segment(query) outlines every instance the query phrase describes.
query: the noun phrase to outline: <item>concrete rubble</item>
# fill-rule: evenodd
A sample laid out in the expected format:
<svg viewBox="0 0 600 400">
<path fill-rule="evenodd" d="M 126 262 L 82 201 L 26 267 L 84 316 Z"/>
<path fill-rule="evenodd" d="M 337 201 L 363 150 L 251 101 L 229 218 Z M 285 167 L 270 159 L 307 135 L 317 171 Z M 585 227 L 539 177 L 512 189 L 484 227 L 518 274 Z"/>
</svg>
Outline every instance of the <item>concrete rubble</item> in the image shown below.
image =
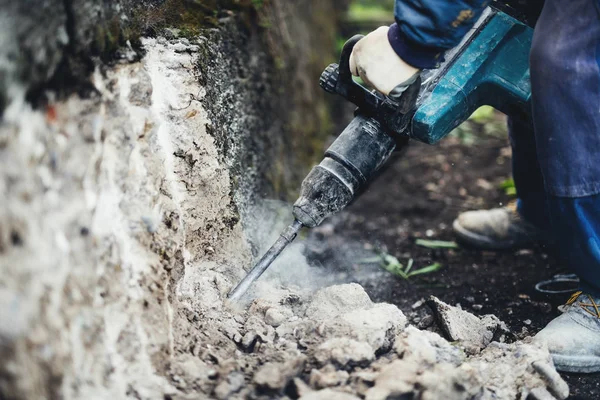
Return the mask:
<svg viewBox="0 0 600 400">
<path fill-rule="evenodd" d="M 474 354 L 478 352 L 489 345 L 494 339 L 504 341 L 506 336 L 511 334 L 506 325 L 494 315 L 487 315 L 479 317 L 456 307 L 452 307 L 442 302 L 433 296 L 429 299 L 428 303 L 436 318 L 442 331 L 448 340 L 461 343 L 469 353 Z"/>
<path fill-rule="evenodd" d="M 553 367 L 546 349 L 530 340 L 526 342 L 503 343 L 488 341 L 485 332 L 490 320 L 504 329 L 504 324 L 491 318 L 480 318 L 435 299 L 436 307 L 444 310 L 439 325 L 452 332 L 463 332 L 465 320 L 482 329 L 473 329 L 472 337 L 464 336 L 451 343 L 436 333 L 408 326 L 402 312 L 392 305 L 373 303 L 361 287 L 355 284 L 343 284 L 320 289 L 316 293 L 298 297 L 292 306 L 284 300 L 289 294 L 283 295 L 279 304 L 265 309 L 263 300 L 258 299 L 249 307 L 248 319 L 255 321 L 275 307 L 290 317 L 276 328 L 274 339 L 268 339 L 268 346 L 259 350 L 265 355 L 275 351 L 283 361 L 277 363 L 267 362 L 257 371 L 254 379 L 255 395 L 284 397 L 294 393 L 301 398 L 315 399 L 326 398 L 381 400 L 392 398 L 453 399 L 497 399 L 538 398 L 566 399 L 569 389 Z"/>
</svg>

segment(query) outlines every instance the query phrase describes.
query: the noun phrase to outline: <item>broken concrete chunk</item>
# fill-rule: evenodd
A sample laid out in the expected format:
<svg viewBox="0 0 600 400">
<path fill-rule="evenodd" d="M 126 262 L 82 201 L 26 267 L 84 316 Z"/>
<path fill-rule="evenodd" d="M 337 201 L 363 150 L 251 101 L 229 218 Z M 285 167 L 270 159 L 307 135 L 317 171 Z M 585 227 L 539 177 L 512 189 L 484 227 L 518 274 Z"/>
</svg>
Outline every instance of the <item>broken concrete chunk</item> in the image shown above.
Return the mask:
<svg viewBox="0 0 600 400">
<path fill-rule="evenodd" d="M 330 387 L 338 386 L 344 384 L 348 381 L 349 377 L 348 372 L 341 370 L 337 370 L 336 367 L 331 364 L 329 364 L 320 370 L 316 369 L 311 370 L 309 380 L 309 384 L 313 387 L 317 389 L 322 389 Z"/>
<path fill-rule="evenodd" d="M 531 340 L 507 344 L 494 342 L 476 356 L 470 358 L 463 367 L 477 371 L 479 378 L 483 384 L 484 390 L 483 398 L 518 398 L 519 394 L 524 390 L 528 391 L 537 388 L 545 388 L 556 398 L 561 400 L 567 398 L 569 393 L 568 386 L 556 371 L 553 365 L 547 349 L 541 344 Z"/>
<path fill-rule="evenodd" d="M 421 331 L 412 326 L 409 326 L 395 338 L 394 350 L 401 358 L 413 360 L 422 364 L 431 366 L 443 362 L 458 366 L 465 361 L 465 354 L 457 347 L 452 345 L 436 333 L 427 331 Z"/>
<path fill-rule="evenodd" d="M 269 325 L 273 327 L 277 327 L 293 316 L 293 312 L 289 308 L 279 307 L 270 307 L 265 313 L 265 322 Z"/>
<path fill-rule="evenodd" d="M 428 303 L 432 310 L 441 329 L 450 341 L 459 341 L 465 348 L 469 354 L 474 354 L 490 344 L 496 334 L 507 330 L 505 324 L 496 317 L 492 315 L 487 315 L 483 317 L 478 317 L 468 312 L 449 305 L 441 301 L 435 297 L 431 296 Z"/>
<path fill-rule="evenodd" d="M 459 400 L 473 399 L 481 390 L 481 386 L 476 377 L 475 371 L 462 370 L 449 364 L 443 363 L 423 368 L 416 360 L 396 360 L 382 368 L 380 375 L 376 378 L 374 386 L 366 392 L 365 400 L 385 400 L 393 398 L 427 399 L 432 400 L 436 399 Z"/>
<path fill-rule="evenodd" d="M 331 339 L 320 345 L 316 350 L 314 356 L 319 365 L 325 365 L 329 363 L 333 363 L 342 368 L 350 366 L 365 365 L 374 360 L 375 356 L 374 350 L 368 343 L 340 337 Z"/>
<path fill-rule="evenodd" d="M 557 398 L 561 399 L 565 398 L 569 396 L 569 387 L 556 370 L 552 364 L 548 362 L 548 359 L 544 360 L 534 361 L 532 365 L 534 369 L 546 383 L 549 391 Z"/>
<path fill-rule="evenodd" d="M 360 400 L 360 398 L 348 393 L 343 392 L 330 389 L 323 389 L 323 390 L 312 392 L 303 396 L 298 400 Z"/>
<path fill-rule="evenodd" d="M 395 306 L 390 304 L 377 304 L 367 309 L 351 310 L 336 317 L 323 321 L 318 328 L 318 333 L 325 338 L 340 337 L 347 337 L 362 342 L 366 342 L 376 351 L 384 351 L 391 348 L 395 337 L 406 325 L 406 318 L 402 312 Z"/>
<path fill-rule="evenodd" d="M 418 395 L 414 397 L 426 400 L 444 399 L 445 400 L 464 400 L 478 398 L 477 396 L 481 393 L 481 383 L 478 378 L 477 372 L 473 370 L 457 368 L 447 363 L 441 363 L 425 371 L 417 377 L 415 388 Z"/>
<path fill-rule="evenodd" d="M 226 379 L 219 383 L 215 389 L 214 393 L 216 398 L 220 400 L 224 400 L 229 398 L 232 394 L 240 390 L 244 384 L 244 375 L 240 372 L 234 372 L 229 374 Z"/>
<path fill-rule="evenodd" d="M 253 350 L 256 343 L 258 339 L 258 334 L 254 331 L 249 331 L 244 335 L 239 343 L 243 348 L 245 350 L 250 352 Z"/>
<path fill-rule="evenodd" d="M 293 378 L 291 385 L 291 390 L 293 394 L 293 398 L 299 398 L 312 392 L 312 389 L 300 378 Z"/>
<path fill-rule="evenodd" d="M 549 393 L 547 389 L 543 388 L 534 388 L 534 389 L 530 391 L 528 396 L 527 397 L 528 400 L 556 400 L 556 397 Z"/>
<path fill-rule="evenodd" d="M 317 320 L 326 320 L 337 316 L 350 310 L 369 308 L 374 305 L 365 291 L 359 284 L 351 283 L 352 284 L 337 285 L 325 288 L 318 291 L 314 296 L 308 306 L 305 313 L 306 316 Z"/>
<path fill-rule="evenodd" d="M 272 343 L 275 337 L 275 331 L 273 327 L 267 324 L 260 318 L 256 316 L 249 317 L 244 326 L 245 333 L 241 343 L 242 347 L 248 351 L 252 351 L 253 347 L 256 343 L 258 339 L 263 343 Z"/>
<path fill-rule="evenodd" d="M 261 367 L 254 376 L 254 383 L 259 387 L 275 391 L 280 391 L 295 377 L 302 371 L 306 359 L 303 355 L 284 362 L 268 362 Z"/>
<path fill-rule="evenodd" d="M 366 392 L 365 400 L 385 400 L 403 395 L 412 393 L 414 383 L 419 365 L 401 360 L 396 360 L 385 366 L 375 380 L 375 385 Z"/>
</svg>

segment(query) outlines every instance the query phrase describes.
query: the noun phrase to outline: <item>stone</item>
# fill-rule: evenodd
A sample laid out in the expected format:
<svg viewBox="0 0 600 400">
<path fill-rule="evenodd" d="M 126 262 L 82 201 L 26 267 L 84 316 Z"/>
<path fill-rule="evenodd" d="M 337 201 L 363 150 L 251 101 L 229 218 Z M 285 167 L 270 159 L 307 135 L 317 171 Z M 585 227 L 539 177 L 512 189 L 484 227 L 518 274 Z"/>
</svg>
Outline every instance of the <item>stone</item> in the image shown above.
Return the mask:
<svg viewBox="0 0 600 400">
<path fill-rule="evenodd" d="M 339 391 L 332 389 L 322 389 L 324 390 L 315 391 L 304 395 L 298 400 L 360 400 L 360 398 L 351 394 Z"/>
<path fill-rule="evenodd" d="M 479 354 L 470 358 L 465 366 L 477 372 L 484 389 L 483 399 L 502 398 L 516 398 L 524 390 L 532 390 L 536 388 L 542 388 L 551 393 L 556 399 L 567 399 L 569 392 L 568 386 L 556 371 L 552 363 L 551 358 L 547 350 L 542 344 L 535 342 L 530 339 L 510 344 L 493 342 Z"/>
<path fill-rule="evenodd" d="M 411 325 L 396 337 L 394 347 L 394 351 L 403 359 L 409 359 L 430 366 L 440 363 L 448 363 L 457 366 L 461 365 L 465 360 L 465 354 L 457 347 L 452 345 L 436 333 L 427 331 L 421 331 L 412 326 Z"/>
<path fill-rule="evenodd" d="M 342 337 L 368 343 L 376 352 L 391 348 L 395 335 L 406 326 L 407 320 L 403 313 L 394 305 L 382 303 L 374 304 L 369 298 L 363 288 L 356 284 L 344 284 L 330 287 L 318 291 L 312 299 L 305 312 L 305 316 L 314 321 L 318 326 L 317 330 L 319 335 L 325 338 Z"/>
<path fill-rule="evenodd" d="M 432 400 L 442 398 L 452 400 L 465 400 L 473 398 L 480 392 L 481 386 L 477 379 L 475 372 L 453 367 L 452 365 L 445 363 L 437 364 L 431 367 L 422 367 L 417 360 L 396 360 L 382 368 L 381 372 L 376 379 L 373 387 L 366 392 L 365 400 L 386 400 L 392 398 L 415 398 Z"/>
<path fill-rule="evenodd" d="M 302 371 L 306 358 L 304 357 L 297 357 L 284 362 L 269 362 L 263 365 L 255 374 L 253 380 L 259 387 L 277 391 L 282 390 L 289 382 L 291 380 Z"/>
<path fill-rule="evenodd" d="M 322 289 L 315 293 L 307 307 L 305 314 L 311 318 L 317 320 L 328 320 L 338 316 L 351 310 L 370 308 L 373 304 L 366 292 L 360 285 L 353 283 L 349 284 L 339 285 L 332 286 Z"/>
<path fill-rule="evenodd" d="M 237 372 L 235 372 L 228 375 L 226 379 L 220 382 L 215 389 L 214 393 L 216 398 L 220 400 L 225 400 L 231 397 L 232 394 L 240 390 L 244 384 L 244 374 Z"/>
<path fill-rule="evenodd" d="M 319 370 L 315 369 L 311 370 L 309 378 L 309 384 L 316 389 L 322 389 L 330 387 L 339 386 L 346 383 L 349 378 L 349 372 L 342 370 L 338 370 L 333 364 L 329 364 Z"/>
<path fill-rule="evenodd" d="M 506 325 L 493 315 L 486 315 L 482 317 L 478 317 L 464 310 L 449 305 L 441 301 L 432 295 L 428 301 L 428 303 L 433 312 L 440 327 L 443 332 L 450 341 L 456 341 L 461 343 L 469 353 L 475 353 L 489 345 L 497 334 L 507 331 Z"/>
<path fill-rule="evenodd" d="M 320 365 L 325 365 L 329 363 L 333 363 L 340 368 L 344 368 L 349 366 L 368 365 L 375 357 L 375 353 L 372 347 L 368 343 L 339 337 L 328 340 L 319 346 L 315 351 L 314 357 Z"/>
<path fill-rule="evenodd" d="M 292 317 L 293 315 L 292 311 L 287 308 L 279 307 L 270 307 L 265 313 L 265 322 L 269 325 L 273 327 L 277 327 L 279 326 L 288 319 Z"/>
<path fill-rule="evenodd" d="M 547 357 L 546 360 L 533 361 L 532 365 L 534 369 L 546 383 L 548 389 L 556 398 L 563 399 L 569 397 L 569 387 L 556 370 L 553 366 L 553 364 L 548 362 Z"/>
</svg>

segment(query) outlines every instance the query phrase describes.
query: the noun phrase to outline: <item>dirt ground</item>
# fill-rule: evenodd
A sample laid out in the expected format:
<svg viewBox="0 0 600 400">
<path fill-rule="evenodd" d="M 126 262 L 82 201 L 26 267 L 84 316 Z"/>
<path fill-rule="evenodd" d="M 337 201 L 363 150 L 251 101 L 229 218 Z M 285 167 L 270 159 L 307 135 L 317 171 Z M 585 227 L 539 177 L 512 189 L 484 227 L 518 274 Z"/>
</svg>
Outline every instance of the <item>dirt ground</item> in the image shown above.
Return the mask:
<svg viewBox="0 0 600 400">
<path fill-rule="evenodd" d="M 422 300 L 433 294 L 449 304 L 458 304 L 477 315 L 494 314 L 507 323 L 520 337 L 533 335 L 558 314 L 557 307 L 569 297 L 543 298 L 534 289 L 535 283 L 567 271 L 549 248 L 540 247 L 501 252 L 480 251 L 464 249 L 433 250 L 415 245 L 416 238 L 454 240 L 451 225 L 457 213 L 471 209 L 498 207 L 514 200 L 498 187 L 510 175 L 511 165 L 509 141 L 502 135 L 489 135 L 469 145 L 457 137 L 449 137 L 436 147 L 414 143 L 385 170 L 362 196 L 346 210 L 309 234 L 307 252 L 312 263 L 347 275 L 347 280 L 360 283 L 375 302 L 389 302 L 398 306 L 416 326 L 424 328 L 430 323 Z M 416 269 L 437 262 L 444 266 L 440 271 L 405 280 L 391 274 L 375 264 L 365 264 L 360 261 L 372 255 L 374 251 L 384 251 L 405 263 L 412 258 Z M 600 399 L 600 374 L 592 375 L 563 375 L 571 387 L 571 399 Z M 343 266 L 352 265 L 349 270 Z"/>
</svg>

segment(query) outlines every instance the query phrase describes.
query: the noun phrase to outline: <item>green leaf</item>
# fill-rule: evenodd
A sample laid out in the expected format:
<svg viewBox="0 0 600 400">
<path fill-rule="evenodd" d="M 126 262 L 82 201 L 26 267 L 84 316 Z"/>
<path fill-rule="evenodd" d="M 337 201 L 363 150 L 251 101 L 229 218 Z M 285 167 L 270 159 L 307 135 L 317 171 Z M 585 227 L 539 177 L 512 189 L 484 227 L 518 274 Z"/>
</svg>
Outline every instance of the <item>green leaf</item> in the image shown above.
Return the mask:
<svg viewBox="0 0 600 400">
<path fill-rule="evenodd" d="M 383 261 L 388 264 L 397 264 L 402 265 L 399 260 L 395 257 L 389 254 L 384 254 L 383 257 Z"/>
<path fill-rule="evenodd" d="M 500 184 L 500 189 L 504 190 L 506 195 L 515 196 L 516 194 L 516 189 L 514 181 L 512 178 L 509 178 L 505 180 Z"/>
<path fill-rule="evenodd" d="M 374 257 L 362 259 L 359 260 L 358 263 L 363 264 L 378 263 L 382 263 L 383 261 L 383 257 L 381 256 L 377 256 L 375 257 Z"/>
<path fill-rule="evenodd" d="M 403 268 L 402 264 L 386 264 L 382 266 L 385 269 L 389 272 L 395 275 L 399 276 L 404 279 L 408 279 L 408 276 L 403 269 Z"/>
<path fill-rule="evenodd" d="M 409 278 L 413 276 L 418 275 L 430 273 L 437 271 L 442 268 L 442 265 L 438 263 L 435 263 L 417 270 L 411 272 L 407 274 Z"/>
<path fill-rule="evenodd" d="M 455 249 L 459 248 L 458 244 L 456 242 L 452 241 L 430 240 L 421 239 L 417 239 L 414 244 L 424 247 L 432 249 L 437 249 L 441 248 L 450 249 Z"/>
<path fill-rule="evenodd" d="M 441 268 L 441 265 L 436 263 L 414 271 L 411 270 L 414 264 L 414 259 L 410 258 L 407 263 L 406 267 L 395 257 L 389 254 L 383 253 L 376 257 L 366 258 L 359 261 L 359 263 L 377 263 L 385 270 L 403 279 L 407 280 L 412 276 L 434 272 Z"/>
<path fill-rule="evenodd" d="M 493 121 L 495 112 L 493 107 L 487 106 L 482 106 L 475 111 L 470 117 L 469 119 L 479 124 L 484 124 Z"/>
<path fill-rule="evenodd" d="M 405 270 L 405 273 L 409 273 L 413 265 L 414 261 L 412 258 L 410 258 L 407 264 L 407 266 Z"/>
</svg>

